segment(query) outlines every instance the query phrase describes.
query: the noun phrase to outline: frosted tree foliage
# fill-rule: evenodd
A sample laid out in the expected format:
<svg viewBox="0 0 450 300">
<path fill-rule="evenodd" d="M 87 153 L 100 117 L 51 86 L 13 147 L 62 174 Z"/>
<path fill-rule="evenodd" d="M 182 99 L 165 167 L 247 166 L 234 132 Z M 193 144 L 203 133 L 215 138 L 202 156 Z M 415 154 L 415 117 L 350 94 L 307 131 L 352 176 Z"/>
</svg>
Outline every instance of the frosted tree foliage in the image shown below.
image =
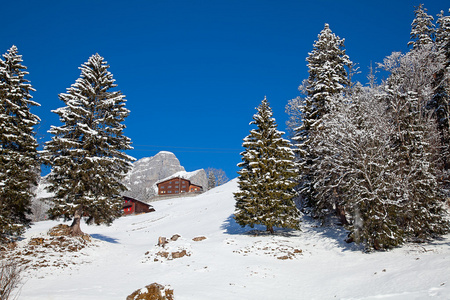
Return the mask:
<svg viewBox="0 0 450 300">
<path fill-rule="evenodd" d="M 317 215 L 323 218 L 333 217 L 337 208 L 341 209 L 341 223 L 346 224 L 352 233 L 351 237 L 355 242 L 364 244 L 368 249 L 374 248 L 379 249 L 399 244 L 403 239 L 390 215 L 402 206 L 392 193 L 396 187 L 395 177 L 392 171 L 394 159 L 392 148 L 392 136 L 395 130 L 386 114 L 386 107 L 375 95 L 380 92 L 375 89 L 365 88 L 358 86 L 348 99 L 338 95 L 340 105 L 331 110 L 323 119 L 322 130 L 315 132 L 313 145 L 321 159 L 315 171 L 316 185 L 316 203 L 315 210 Z"/>
<path fill-rule="evenodd" d="M 240 191 L 234 194 L 236 201 L 235 221 L 240 225 L 252 227 L 257 224 L 266 226 L 267 230 L 273 234 L 274 227 L 293 228 L 299 228 L 299 213 L 294 202 L 296 180 L 298 175 L 291 143 L 287 140 L 282 138 L 283 132 L 277 130 L 277 125 L 272 115 L 272 111 L 266 98 L 264 98 L 250 124 L 256 126 L 244 140 L 243 145 L 245 149 L 242 153 L 242 162 L 237 165 L 241 168 L 238 179 Z"/>
<path fill-rule="evenodd" d="M 33 101 L 30 92 L 35 91 L 26 78 L 27 73 L 26 68 L 22 63 L 22 56 L 18 54 L 17 46 L 12 46 L 3 56 L 0 60 L 0 185 L 0 238 L 21 233 L 30 221 L 27 216 L 31 211 L 32 187 L 36 185 L 39 172 L 39 166 L 37 154 L 37 148 L 38 144 L 34 136 L 34 127 L 41 121 L 37 116 L 31 113 L 30 107 L 40 105 Z"/>
<path fill-rule="evenodd" d="M 299 160 L 302 177 L 300 181 L 300 190 L 303 203 L 308 206 L 314 206 L 314 189 L 315 181 L 313 174 L 319 159 L 315 153 L 314 147 L 310 146 L 312 139 L 312 133 L 320 129 L 321 120 L 330 110 L 334 96 L 343 93 L 349 84 L 347 69 L 353 64 L 345 53 L 344 44 L 344 39 L 341 39 L 332 32 L 327 23 L 324 28 L 320 33 L 312 51 L 307 58 L 309 73 L 307 81 L 302 84 L 299 89 L 305 91 L 306 97 L 298 99 L 291 100 L 288 105 L 289 111 L 293 112 L 290 119 L 292 124 L 299 124 L 297 114 L 299 109 L 301 112 L 301 125 L 294 129 L 295 133 L 293 140 L 297 146 L 297 155 Z"/>
<path fill-rule="evenodd" d="M 416 49 L 422 46 L 432 44 L 434 43 L 435 30 L 435 26 L 433 23 L 434 18 L 427 14 L 427 9 L 423 8 L 423 4 L 421 4 L 414 10 L 415 18 L 410 26 L 412 27 L 410 36 L 412 40 L 407 44 L 413 46 L 413 49 Z"/>
<path fill-rule="evenodd" d="M 424 241 L 444 233 L 449 229 L 443 204 L 444 194 L 439 179 L 443 177 L 439 135 L 435 123 L 424 106 L 432 96 L 432 74 L 439 69 L 439 60 L 430 59 L 430 53 L 425 46 L 420 49 L 415 49 L 407 54 L 395 53 L 385 59 L 379 66 L 390 73 L 389 78 L 379 87 L 364 88 L 357 85 L 350 93 L 337 95 L 329 112 L 323 117 L 320 130 L 314 131 L 311 136 L 311 145 L 319 158 L 314 171 L 316 199 L 315 214 L 325 219 L 333 216 L 336 210 L 339 214 L 341 223 L 347 225 L 351 232 L 351 240 L 364 244 L 367 249 L 387 249 L 400 245 L 406 241 Z"/>
<path fill-rule="evenodd" d="M 450 125 L 450 16 L 445 16 L 443 10 L 438 16 L 436 32 L 436 40 L 435 45 L 436 51 L 440 54 L 442 61 L 442 66 L 433 76 L 434 81 L 433 82 L 434 91 L 432 99 L 428 102 L 428 108 L 432 110 L 434 115 L 437 120 L 439 129 L 441 134 L 441 138 L 444 145 L 449 145 L 450 135 L 449 131 Z M 450 159 L 447 157 L 446 168 L 450 170 Z M 449 150 L 447 146 L 447 151 Z"/>
<path fill-rule="evenodd" d="M 435 124 L 425 110 L 423 105 L 431 98 L 431 79 L 425 72 L 433 73 L 433 66 L 429 65 L 426 69 L 421 58 L 421 52 L 413 51 L 405 55 L 394 54 L 386 59 L 381 66 L 391 73 L 384 86 L 385 94 L 384 96 L 392 122 L 396 129 L 393 144 L 393 151 L 396 156 L 396 165 L 395 170 L 399 186 L 396 193 L 398 198 L 403 200 L 405 207 L 402 212 L 403 217 L 401 224 L 408 237 L 423 240 L 437 234 L 443 234 L 449 226 L 444 221 L 444 213 L 442 205 L 443 193 L 437 179 L 442 176 L 440 163 L 439 150 L 440 144 L 439 135 Z M 434 65 L 435 71 L 440 66 Z"/>
<path fill-rule="evenodd" d="M 49 212 L 54 217 L 62 216 L 67 219 L 74 218 L 73 230 L 72 234 L 80 234 L 79 223 L 80 216 L 85 215 L 89 216 L 88 222 L 103 223 L 110 223 L 121 215 L 123 202 L 120 195 L 126 188 L 120 181 L 132 167 L 131 162 L 133 158 L 127 155 L 122 151 L 132 149 L 130 139 L 123 135 L 124 126 L 123 122 L 130 112 L 125 107 L 125 96 L 119 91 L 111 91 L 117 86 L 112 75 L 108 70 L 109 66 L 102 56 L 96 54 L 80 67 L 81 75 L 72 86 L 58 96 L 66 106 L 53 111 L 59 115 L 62 126 L 52 126 L 49 131 L 53 136 L 51 140 L 45 144 L 44 155 L 46 162 L 53 167 L 49 177 L 50 186 L 49 191 L 55 193 L 54 205 Z"/>
<path fill-rule="evenodd" d="M 225 172 L 221 169 L 212 168 L 208 168 L 207 167 L 206 172 L 208 179 L 208 189 L 212 189 L 213 188 L 224 184 L 229 181 L 228 177 L 227 177 Z"/>
</svg>

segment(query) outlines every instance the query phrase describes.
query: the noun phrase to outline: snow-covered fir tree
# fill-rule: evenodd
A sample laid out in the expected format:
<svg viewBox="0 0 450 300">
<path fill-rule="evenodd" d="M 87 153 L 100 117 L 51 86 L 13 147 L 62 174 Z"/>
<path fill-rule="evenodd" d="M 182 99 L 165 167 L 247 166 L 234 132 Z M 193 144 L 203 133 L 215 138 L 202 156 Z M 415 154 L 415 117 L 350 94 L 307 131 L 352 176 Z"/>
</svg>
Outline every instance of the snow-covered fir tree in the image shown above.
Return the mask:
<svg viewBox="0 0 450 300">
<path fill-rule="evenodd" d="M 122 151 L 132 149 L 130 139 L 123 134 L 125 127 L 123 123 L 129 112 L 125 107 L 125 96 L 119 91 L 113 91 L 116 85 L 107 63 L 99 54 L 94 54 L 80 68 L 81 74 L 74 84 L 58 97 L 66 106 L 53 111 L 59 115 L 62 126 L 52 126 L 49 131 L 53 136 L 51 140 L 45 144 L 43 155 L 46 162 L 53 167 L 48 179 L 50 184 L 49 191 L 55 193 L 53 206 L 49 211 L 52 217 L 74 218 L 72 226 L 72 235 L 81 234 L 80 225 L 80 217 L 85 215 L 89 216 L 88 222 L 103 223 L 108 224 L 121 215 L 123 202 L 121 194 L 126 188 L 120 181 L 132 167 L 131 163 L 134 159 Z"/>
<path fill-rule="evenodd" d="M 298 103 L 300 105 L 302 122 L 301 126 L 295 129 L 295 135 L 293 139 L 297 146 L 297 154 L 299 161 L 301 178 L 300 181 L 300 188 L 302 201 L 305 205 L 314 207 L 314 187 L 315 181 L 313 175 L 317 163 L 320 158 L 314 153 L 314 147 L 310 146 L 312 133 L 320 128 L 321 120 L 330 110 L 330 104 L 332 97 L 343 92 L 349 84 L 348 69 L 352 64 L 344 49 L 344 39 L 341 39 L 332 32 L 327 23 L 324 28 L 320 33 L 312 51 L 307 58 L 309 71 L 309 76 L 307 80 L 299 89 L 304 90 L 307 96 Z"/>
<path fill-rule="evenodd" d="M 411 31 L 410 35 L 411 41 L 407 44 L 413 46 L 413 49 L 416 49 L 422 46 L 432 44 L 434 43 L 435 30 L 435 26 L 433 23 L 434 18 L 427 14 L 427 9 L 423 7 L 423 4 L 421 4 L 414 10 L 415 18 L 411 25 Z"/>
<path fill-rule="evenodd" d="M 39 104 L 33 101 L 30 92 L 35 91 L 26 78 L 27 69 L 22 63 L 22 56 L 18 54 L 17 46 L 12 46 L 3 56 L 0 60 L 0 185 L 0 238 L 21 233 L 30 221 L 27 216 L 31 211 L 32 187 L 37 184 L 40 169 L 37 154 L 37 148 L 38 144 L 34 136 L 34 127 L 39 123 L 40 119 L 29 110 L 33 106 L 39 106 Z"/>
<path fill-rule="evenodd" d="M 450 130 L 450 16 L 446 16 L 442 10 L 438 16 L 436 32 L 436 49 L 442 60 L 442 67 L 432 76 L 433 80 L 433 89 L 434 87 L 433 95 L 428 104 L 428 108 L 432 111 L 438 123 L 438 127 L 441 135 L 442 144 L 447 146 L 445 150 L 448 154 L 442 153 L 446 158 L 446 169 L 450 169 L 450 158 L 448 158 L 450 135 L 449 128 Z"/>
<path fill-rule="evenodd" d="M 241 168 L 238 179 L 240 191 L 234 194 L 236 201 L 235 221 L 240 225 L 252 227 L 257 224 L 266 226 L 267 230 L 273 233 L 274 227 L 293 228 L 299 228 L 299 213 L 293 199 L 295 195 L 294 189 L 298 175 L 291 143 L 287 140 L 282 138 L 283 132 L 277 130 L 277 125 L 266 97 L 264 98 L 250 124 L 256 125 L 256 129 L 251 130 L 249 135 L 244 139 L 243 146 L 245 150 L 241 153 L 243 161 L 237 165 Z"/>
<path fill-rule="evenodd" d="M 391 171 L 395 174 L 397 186 L 395 194 L 397 199 L 402 203 L 401 217 L 397 223 L 402 229 L 408 239 L 416 239 L 423 240 L 448 231 L 448 224 L 445 220 L 445 212 L 443 208 L 443 193 L 438 178 L 442 176 L 439 150 L 440 144 L 438 131 L 434 123 L 425 110 L 423 104 L 432 97 L 431 87 L 432 77 L 427 76 L 426 72 L 434 73 L 438 66 L 434 64 L 435 71 L 432 70 L 433 65 L 424 66 L 421 58 L 422 52 L 412 51 L 404 55 L 394 53 L 385 59 L 381 67 L 391 73 L 389 77 L 383 85 L 385 93 L 383 97 L 386 102 L 388 114 L 396 130 L 393 137 L 393 151 L 395 159 Z"/>
</svg>

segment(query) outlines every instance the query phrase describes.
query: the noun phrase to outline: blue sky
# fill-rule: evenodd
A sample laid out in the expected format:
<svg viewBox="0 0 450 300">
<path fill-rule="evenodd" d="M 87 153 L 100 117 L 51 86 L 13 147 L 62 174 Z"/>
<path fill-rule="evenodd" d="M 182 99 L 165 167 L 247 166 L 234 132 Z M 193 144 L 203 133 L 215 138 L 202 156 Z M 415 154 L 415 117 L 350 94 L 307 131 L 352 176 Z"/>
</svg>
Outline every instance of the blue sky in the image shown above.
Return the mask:
<svg viewBox="0 0 450 300">
<path fill-rule="evenodd" d="M 41 145 L 51 137 L 46 133 L 51 125 L 60 125 L 56 114 L 49 112 L 64 105 L 58 98 L 80 75 L 79 66 L 97 52 L 107 60 L 120 90 L 126 95 L 127 107 L 131 112 L 126 121 L 126 135 L 132 139 L 135 150 L 128 152 L 137 159 L 153 155 L 162 150 L 174 152 L 187 171 L 210 167 L 223 169 L 230 179 L 237 176 L 242 140 L 252 128 L 248 125 L 264 95 L 269 100 L 280 130 L 285 130 L 285 106 L 289 100 L 298 96 L 298 86 L 307 76 L 306 58 L 325 23 L 329 23 L 332 31 L 345 40 L 346 51 L 352 61 L 359 64 L 361 73 L 356 79 L 365 83 L 369 64 L 379 62 L 393 51 L 407 51 L 414 6 L 423 3 L 433 17 L 441 10 L 448 11 L 449 5 L 442 1 L 334 1 L 203 0 L 177 0 L 117 1 L 113 0 L 37 1 L 3 1 L 2 6 L 0 53 L 4 53 L 13 45 L 17 46 L 30 73 L 28 77 L 35 89 L 34 98 L 42 106 L 32 110 L 43 120 L 36 132 Z"/>
</svg>

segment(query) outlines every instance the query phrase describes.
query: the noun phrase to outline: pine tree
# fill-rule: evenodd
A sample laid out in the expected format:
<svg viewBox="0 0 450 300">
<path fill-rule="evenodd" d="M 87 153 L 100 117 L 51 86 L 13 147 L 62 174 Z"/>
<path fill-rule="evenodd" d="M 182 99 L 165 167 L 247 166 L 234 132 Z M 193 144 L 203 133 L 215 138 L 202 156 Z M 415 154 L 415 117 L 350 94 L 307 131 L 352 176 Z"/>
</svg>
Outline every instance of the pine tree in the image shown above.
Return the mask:
<svg viewBox="0 0 450 300">
<path fill-rule="evenodd" d="M 332 99 L 334 96 L 344 92 L 350 83 L 349 80 L 347 70 L 352 64 L 349 58 L 345 53 L 344 44 L 344 39 L 341 39 L 332 32 L 327 23 L 324 28 L 318 36 L 318 40 L 314 44 L 313 50 L 306 59 L 308 63 L 309 75 L 307 82 L 302 87 L 306 92 L 306 96 L 303 100 L 301 108 L 302 114 L 302 122 L 301 126 L 295 129 L 295 135 L 293 139 L 298 146 L 297 150 L 302 177 L 300 181 L 300 189 L 304 204 L 314 207 L 315 199 L 315 193 L 314 189 L 315 181 L 313 175 L 317 163 L 320 158 L 314 152 L 314 147 L 310 146 L 312 133 L 320 128 L 321 120 L 329 111 Z"/>
<path fill-rule="evenodd" d="M 408 44 L 413 46 L 413 49 L 416 49 L 422 46 L 432 44 L 434 43 L 435 30 L 435 26 L 433 23 L 434 18 L 427 14 L 427 9 L 423 8 L 423 4 L 421 4 L 414 10 L 415 18 L 410 26 L 412 27 L 410 36 L 411 40 Z"/>
<path fill-rule="evenodd" d="M 26 78 L 27 69 L 22 63 L 22 56 L 18 54 L 17 46 L 13 46 L 3 56 L 4 60 L 0 59 L 0 181 L 0 238 L 22 233 L 30 221 L 27 215 L 31 213 L 32 186 L 37 184 L 39 169 L 37 150 L 38 144 L 34 136 L 34 128 L 40 121 L 38 117 L 30 112 L 30 107 L 40 105 L 33 101 L 30 92 L 35 91 Z"/>
<path fill-rule="evenodd" d="M 242 154 L 242 162 L 238 165 L 241 169 L 238 173 L 240 191 L 234 194 L 236 201 L 235 221 L 240 225 L 252 227 L 257 224 L 266 226 L 267 230 L 273 233 L 274 227 L 293 228 L 299 228 L 299 213 L 293 200 L 295 194 L 294 187 L 298 170 L 295 166 L 294 157 L 290 142 L 282 138 L 283 132 L 277 130 L 277 125 L 272 115 L 272 111 L 266 98 L 264 98 L 250 124 L 256 125 L 258 129 L 253 129 L 244 140 L 243 146 L 245 150 Z"/>
<path fill-rule="evenodd" d="M 125 108 L 125 96 L 119 91 L 111 91 L 116 85 L 112 74 L 108 71 L 109 66 L 102 56 L 95 54 L 88 59 L 80 68 L 81 74 L 74 84 L 64 93 L 59 94 L 60 100 L 64 102 L 66 106 L 53 111 L 58 114 L 63 125 L 58 127 L 52 126 L 48 133 L 54 134 L 51 141 L 47 142 L 43 152 L 46 162 L 53 167 L 49 177 L 50 186 L 49 191 L 55 193 L 54 204 L 49 212 L 53 218 L 62 216 L 66 219 L 74 218 L 71 231 L 73 235 L 81 234 L 80 225 L 80 217 L 86 215 L 90 217 L 86 222 L 104 223 L 108 224 L 121 215 L 123 201 L 120 195 L 126 188 L 120 181 L 131 168 L 132 157 L 127 155 L 122 151 L 132 149 L 130 139 L 123 135 L 123 131 L 126 126 L 122 123 L 130 112 Z"/>
</svg>

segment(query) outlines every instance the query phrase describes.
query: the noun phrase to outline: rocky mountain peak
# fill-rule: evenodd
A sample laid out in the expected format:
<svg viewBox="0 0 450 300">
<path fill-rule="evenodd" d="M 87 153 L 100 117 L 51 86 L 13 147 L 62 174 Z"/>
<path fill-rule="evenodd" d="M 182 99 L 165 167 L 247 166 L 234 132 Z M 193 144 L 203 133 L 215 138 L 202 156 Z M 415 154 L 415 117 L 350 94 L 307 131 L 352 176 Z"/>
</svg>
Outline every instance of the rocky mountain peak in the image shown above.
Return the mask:
<svg viewBox="0 0 450 300">
<path fill-rule="evenodd" d="M 169 177 L 176 173 L 187 173 L 184 168 L 180 163 L 177 157 L 172 152 L 162 151 L 153 156 L 140 159 L 133 163 L 133 169 L 128 173 L 123 182 L 129 190 L 123 195 L 144 201 L 148 201 L 156 195 L 156 182 Z M 206 174 L 204 171 L 199 173 L 204 175 L 205 179 L 196 172 L 193 179 L 187 178 L 196 184 L 202 185 L 206 190 L 207 186 Z"/>
</svg>

